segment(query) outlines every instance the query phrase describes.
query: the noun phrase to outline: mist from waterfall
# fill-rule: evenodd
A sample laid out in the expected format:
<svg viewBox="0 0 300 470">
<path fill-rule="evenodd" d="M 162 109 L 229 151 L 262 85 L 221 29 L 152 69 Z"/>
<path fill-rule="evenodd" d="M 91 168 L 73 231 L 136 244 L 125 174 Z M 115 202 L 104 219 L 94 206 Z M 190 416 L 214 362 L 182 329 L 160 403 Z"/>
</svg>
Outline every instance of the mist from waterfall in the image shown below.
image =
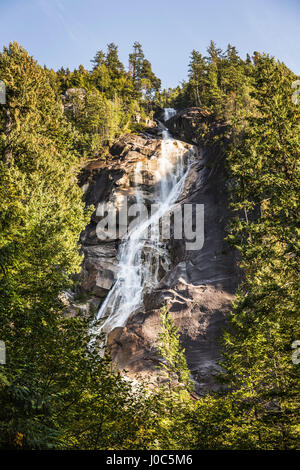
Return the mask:
<svg viewBox="0 0 300 470">
<path fill-rule="evenodd" d="M 160 238 L 159 221 L 163 215 L 169 212 L 183 190 L 185 180 L 189 167 L 187 163 L 186 154 L 189 152 L 180 141 L 173 139 L 164 125 L 160 123 L 162 134 L 161 152 L 156 172 L 157 182 L 154 189 L 154 199 L 157 209 L 150 217 L 138 224 L 124 237 L 120 245 L 118 255 L 118 272 L 116 280 L 97 314 L 97 320 L 104 319 L 101 329 L 107 333 L 116 327 L 125 325 L 132 312 L 142 305 L 144 293 L 154 288 L 158 284 L 160 267 L 166 271 L 168 270 L 168 253 L 164 243 Z M 142 162 L 137 162 L 134 175 L 135 181 L 135 200 L 138 207 L 143 205 L 143 194 L 141 186 L 142 176 Z M 175 110 L 167 107 L 164 111 L 164 120 L 166 121 L 176 114 Z M 151 227 L 150 237 L 145 235 Z"/>
</svg>

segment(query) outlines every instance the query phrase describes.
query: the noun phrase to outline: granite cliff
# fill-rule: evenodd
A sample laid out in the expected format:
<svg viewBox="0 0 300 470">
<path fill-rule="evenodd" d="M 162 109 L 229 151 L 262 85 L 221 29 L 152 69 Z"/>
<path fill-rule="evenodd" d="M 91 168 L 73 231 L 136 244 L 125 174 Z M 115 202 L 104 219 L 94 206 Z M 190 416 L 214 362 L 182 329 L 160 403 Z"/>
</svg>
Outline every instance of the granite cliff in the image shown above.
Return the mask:
<svg viewBox="0 0 300 470">
<path fill-rule="evenodd" d="M 186 350 L 187 360 L 199 393 L 218 388 L 214 375 L 220 355 L 218 339 L 226 323 L 226 319 L 240 276 L 236 263 L 236 255 L 229 248 L 224 240 L 229 214 L 224 156 L 216 146 L 205 147 L 198 136 L 199 123 L 203 125 L 209 117 L 199 108 L 189 108 L 178 113 L 165 123 L 187 152 L 193 148 L 194 158 L 184 184 L 184 188 L 177 204 L 204 204 L 204 244 L 200 250 L 187 250 L 185 240 L 170 240 L 167 247 L 169 264 L 166 269 L 161 261 L 157 285 L 150 291 L 144 291 L 142 304 L 134 310 L 124 326 L 118 326 L 109 332 L 107 340 L 113 359 L 120 369 L 125 369 L 128 376 L 134 377 L 138 374 L 156 374 L 158 359 L 156 348 L 160 308 L 167 302 L 171 314 L 180 331 L 182 342 Z M 141 184 L 146 203 L 151 203 L 157 163 L 162 147 L 161 126 L 139 135 L 127 134 L 112 146 L 110 162 L 96 161 L 88 165 L 82 173 L 80 182 L 84 191 L 87 204 L 97 206 L 105 202 L 114 206 L 125 194 L 128 199 L 132 198 L 137 164 L 142 161 Z M 84 255 L 80 284 L 81 291 L 86 297 L 88 306 L 97 311 L 115 282 L 118 270 L 117 256 L 120 239 L 99 241 L 96 231 L 98 219 L 96 209 L 89 224 L 81 235 L 82 250 Z"/>
</svg>

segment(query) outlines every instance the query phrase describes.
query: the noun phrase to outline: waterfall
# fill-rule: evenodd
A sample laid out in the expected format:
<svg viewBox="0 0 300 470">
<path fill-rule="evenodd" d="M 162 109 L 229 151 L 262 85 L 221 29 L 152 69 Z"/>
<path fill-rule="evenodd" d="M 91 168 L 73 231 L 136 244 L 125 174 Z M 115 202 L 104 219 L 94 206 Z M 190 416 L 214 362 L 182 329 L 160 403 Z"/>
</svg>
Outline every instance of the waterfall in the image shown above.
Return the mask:
<svg viewBox="0 0 300 470">
<path fill-rule="evenodd" d="M 164 108 L 164 121 L 166 121 L 170 119 L 172 117 L 176 115 L 176 110 L 173 108 Z"/>
<path fill-rule="evenodd" d="M 147 220 L 143 220 L 132 229 L 123 239 L 120 245 L 118 255 L 118 272 L 116 282 L 110 290 L 97 315 L 97 320 L 103 318 L 104 322 L 101 327 L 107 333 L 117 326 L 124 326 L 132 312 L 142 305 L 144 291 L 149 291 L 158 285 L 160 265 L 166 270 L 168 266 L 168 254 L 164 243 L 160 240 L 159 221 L 163 215 L 169 212 L 183 190 L 185 180 L 189 167 L 187 163 L 187 150 L 181 142 L 173 139 L 164 125 L 160 124 L 162 132 L 161 154 L 159 158 L 156 172 L 157 182 L 155 186 L 154 201 L 157 205 L 157 209 Z M 143 204 L 143 195 L 140 184 L 142 180 L 142 163 L 138 162 L 135 169 L 135 197 L 137 206 Z M 175 110 L 167 107 L 164 111 L 165 121 L 176 114 Z M 151 227 L 150 236 L 144 236 Z"/>
</svg>

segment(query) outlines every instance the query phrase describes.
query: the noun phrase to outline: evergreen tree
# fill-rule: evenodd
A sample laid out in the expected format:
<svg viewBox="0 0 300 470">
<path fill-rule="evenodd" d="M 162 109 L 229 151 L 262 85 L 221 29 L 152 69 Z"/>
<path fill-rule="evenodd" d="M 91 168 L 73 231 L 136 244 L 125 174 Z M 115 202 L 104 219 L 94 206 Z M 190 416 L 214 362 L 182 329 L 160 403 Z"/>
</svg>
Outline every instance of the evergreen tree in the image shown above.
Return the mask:
<svg viewBox="0 0 300 470">
<path fill-rule="evenodd" d="M 91 61 L 93 65 L 93 70 L 98 69 L 96 68 L 100 67 L 105 64 L 105 54 L 102 50 L 98 50 L 100 51 L 97 51 L 94 57 Z"/>
<path fill-rule="evenodd" d="M 175 325 L 168 311 L 167 305 L 161 309 L 161 331 L 158 336 L 159 340 L 159 343 L 157 348 L 159 353 L 162 358 L 161 363 L 161 369 L 166 375 L 170 387 L 174 380 L 178 382 L 182 386 L 186 387 L 188 389 L 192 388 L 192 383 L 190 377 L 190 372 L 188 368 L 185 356 L 185 350 L 181 347 L 178 329 Z"/>
<path fill-rule="evenodd" d="M 107 45 L 107 52 L 105 58 L 105 65 L 106 65 L 112 79 L 114 79 L 119 78 L 122 73 L 124 73 L 124 67 L 118 56 L 118 46 L 113 43 L 111 43 Z"/>
<path fill-rule="evenodd" d="M 190 93 L 192 94 L 193 98 L 193 102 L 197 106 L 204 106 L 207 102 L 206 89 L 208 88 L 207 77 L 207 69 L 206 62 L 202 55 L 197 51 L 193 49 L 189 66 L 189 86 L 191 89 Z"/>
<path fill-rule="evenodd" d="M 141 44 L 137 42 L 136 41 L 133 45 L 133 51 L 129 56 L 129 70 L 132 76 L 134 83 L 135 83 L 137 87 L 141 78 L 145 56 L 144 55 Z"/>
<path fill-rule="evenodd" d="M 58 326 L 58 320 L 62 307 L 59 294 L 70 285 L 70 275 L 78 270 L 80 261 L 77 244 L 78 234 L 86 222 L 80 189 L 74 184 L 79 162 L 72 148 L 73 130 L 64 115 L 61 104 L 57 101 L 48 79 L 48 74 L 17 43 L 13 43 L 0 55 L 0 73 L 7 85 L 7 104 L 0 109 L 2 126 L 0 141 L 2 160 L 0 165 L 1 213 L 0 259 L 2 270 L 0 281 L 0 297 L 1 337 L 6 343 L 8 362 L 2 374 L 1 391 L 3 410 L 7 409 L 8 403 L 12 403 L 13 413 L 7 422 L 3 417 L 3 429 L 7 443 L 13 443 L 17 432 L 21 433 L 29 446 L 44 439 L 54 432 L 46 418 L 44 424 L 40 421 L 44 400 L 41 396 L 42 384 L 46 384 L 46 370 L 47 358 L 44 353 L 52 349 Z M 30 400 L 36 400 L 37 412 L 29 410 Z M 37 433 L 34 437 L 35 421 Z"/>
<path fill-rule="evenodd" d="M 241 408 L 247 410 L 248 421 L 247 428 L 249 440 L 256 434 L 259 439 L 253 439 L 256 448 L 276 448 L 280 449 L 295 448 L 298 434 L 296 426 L 297 368 L 291 361 L 291 343 L 300 334 L 296 314 L 299 307 L 299 288 L 297 272 L 297 203 L 299 192 L 299 169 L 297 156 L 300 152 L 298 108 L 290 102 L 291 84 L 294 78 L 284 65 L 267 56 L 256 55 L 254 96 L 258 111 L 249 117 L 249 125 L 242 136 L 236 137 L 228 160 L 230 170 L 235 182 L 232 189 L 233 207 L 237 215 L 232 225 L 230 240 L 240 250 L 246 279 L 237 297 L 231 317 L 232 330 L 225 335 L 226 360 L 224 364 L 226 371 L 225 378 L 236 391 Z"/>
</svg>

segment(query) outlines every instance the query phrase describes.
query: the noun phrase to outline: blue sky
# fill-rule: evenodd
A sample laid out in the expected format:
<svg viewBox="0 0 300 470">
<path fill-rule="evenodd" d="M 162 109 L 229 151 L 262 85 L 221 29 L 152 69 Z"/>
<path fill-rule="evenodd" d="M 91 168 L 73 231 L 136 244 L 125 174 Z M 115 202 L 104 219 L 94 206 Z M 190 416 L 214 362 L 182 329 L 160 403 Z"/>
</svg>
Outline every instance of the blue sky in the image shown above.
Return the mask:
<svg viewBox="0 0 300 470">
<path fill-rule="evenodd" d="M 296 74 L 300 75 L 300 55 L 296 48 L 299 44 L 300 0 L 147 0 L 0 0 L 1 25 L 0 32 L 0 49 L 14 39 L 22 44 L 41 64 L 57 69 L 63 65 L 72 69 L 82 63 L 85 67 L 90 67 L 90 60 L 98 49 L 103 49 L 109 41 L 118 44 L 121 60 L 127 65 L 129 53 L 134 40 L 142 43 L 146 57 L 151 61 L 154 71 L 162 80 L 164 86 L 175 86 L 181 81 L 186 78 L 190 52 L 194 48 L 204 53 L 211 39 L 215 41 L 219 47 L 226 48 L 228 43 L 235 45 L 242 56 L 255 50 L 268 52 L 286 63 Z"/>
</svg>

